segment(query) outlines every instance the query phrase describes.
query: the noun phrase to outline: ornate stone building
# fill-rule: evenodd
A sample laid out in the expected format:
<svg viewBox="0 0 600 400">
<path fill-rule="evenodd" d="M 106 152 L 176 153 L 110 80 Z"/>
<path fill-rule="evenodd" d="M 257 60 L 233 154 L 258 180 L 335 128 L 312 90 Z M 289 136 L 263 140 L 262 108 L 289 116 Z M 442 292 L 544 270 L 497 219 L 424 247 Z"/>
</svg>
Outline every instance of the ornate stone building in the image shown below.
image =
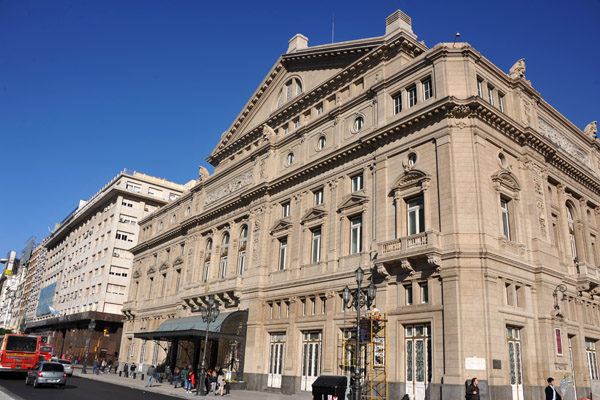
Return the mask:
<svg viewBox="0 0 600 400">
<path fill-rule="evenodd" d="M 385 366 L 388 398 L 453 399 L 464 397 L 465 380 L 478 376 L 483 399 L 540 399 L 548 376 L 573 378 L 577 397 L 588 396 L 598 383 L 597 350 L 600 338 L 599 286 L 600 184 L 600 150 L 594 122 L 582 132 L 546 102 L 525 77 L 525 60 L 519 60 L 507 74 L 466 43 L 441 43 L 429 49 L 416 38 L 409 17 L 399 11 L 386 18 L 386 33 L 380 37 L 309 47 L 307 37 L 296 35 L 207 159 L 215 171 L 213 175 L 201 168 L 199 182 L 180 198 L 140 220 L 140 243 L 132 249 L 134 257 L 120 361 L 147 364 L 166 361 L 173 365 L 197 364 L 207 328 L 198 311 L 214 295 L 222 313 L 209 330 L 208 365 L 224 367 L 230 376 L 257 390 L 273 388 L 287 394 L 309 389 L 317 375 L 345 373 L 343 337 L 351 338 L 352 312 L 344 312 L 341 294 L 345 285 L 356 287 L 354 272 L 360 264 L 377 286 L 376 307 L 385 314 L 387 338 L 377 363 Z"/>
</svg>

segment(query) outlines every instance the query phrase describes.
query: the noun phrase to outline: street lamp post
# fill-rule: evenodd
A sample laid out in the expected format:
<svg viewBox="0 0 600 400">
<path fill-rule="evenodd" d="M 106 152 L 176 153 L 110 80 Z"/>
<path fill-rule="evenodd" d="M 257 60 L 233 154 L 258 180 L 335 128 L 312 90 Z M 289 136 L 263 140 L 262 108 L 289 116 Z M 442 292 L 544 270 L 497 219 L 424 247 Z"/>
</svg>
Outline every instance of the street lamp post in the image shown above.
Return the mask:
<svg viewBox="0 0 600 400">
<path fill-rule="evenodd" d="M 86 351 L 85 353 L 82 374 L 86 374 L 87 372 L 87 364 L 89 349 L 89 347 L 91 339 L 92 332 L 94 331 L 96 324 L 95 319 L 93 318 L 92 317 L 88 325 L 88 329 L 89 333 L 87 338 L 86 341 Z"/>
<path fill-rule="evenodd" d="M 554 309 L 557 311 L 561 310 L 560 309 L 558 301 L 558 292 L 560 292 L 563 294 L 562 297 L 562 301 L 566 301 L 567 299 L 566 292 L 568 287 L 564 284 L 560 284 L 554 289 L 553 293 L 554 301 Z"/>
<path fill-rule="evenodd" d="M 209 327 L 211 322 L 214 322 L 217 318 L 219 314 L 219 308 L 215 301 L 214 295 L 209 295 L 208 306 L 202 306 L 200 311 L 201 313 L 202 320 L 207 323 L 205 339 L 203 352 L 202 357 L 201 370 L 198 379 L 198 385 L 196 395 L 200 394 L 204 397 L 207 393 L 205 391 L 204 377 L 205 373 L 205 363 L 207 347 Z"/>
<path fill-rule="evenodd" d="M 343 304 L 344 308 L 350 308 L 354 307 L 356 309 L 357 315 L 355 359 L 353 371 L 353 385 L 352 383 L 353 400 L 362 400 L 362 389 L 360 367 L 360 313 L 363 306 L 370 308 L 374 301 L 376 296 L 376 288 L 372 277 L 371 282 L 367 290 L 366 297 L 363 292 L 361 286 L 364 276 L 364 272 L 360 266 L 355 270 L 355 277 L 357 284 L 357 290 L 352 294 L 347 284 L 343 291 Z"/>
</svg>

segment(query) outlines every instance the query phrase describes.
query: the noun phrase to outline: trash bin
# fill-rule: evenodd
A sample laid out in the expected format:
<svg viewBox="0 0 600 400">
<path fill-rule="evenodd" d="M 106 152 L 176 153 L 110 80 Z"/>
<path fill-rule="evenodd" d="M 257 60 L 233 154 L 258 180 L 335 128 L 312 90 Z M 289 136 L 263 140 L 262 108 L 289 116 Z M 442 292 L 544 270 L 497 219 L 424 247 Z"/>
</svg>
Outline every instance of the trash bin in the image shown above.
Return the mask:
<svg viewBox="0 0 600 400">
<path fill-rule="evenodd" d="M 348 376 L 338 375 L 322 375 L 313 383 L 312 388 L 313 400 L 347 400 L 350 396 L 350 379 Z"/>
</svg>

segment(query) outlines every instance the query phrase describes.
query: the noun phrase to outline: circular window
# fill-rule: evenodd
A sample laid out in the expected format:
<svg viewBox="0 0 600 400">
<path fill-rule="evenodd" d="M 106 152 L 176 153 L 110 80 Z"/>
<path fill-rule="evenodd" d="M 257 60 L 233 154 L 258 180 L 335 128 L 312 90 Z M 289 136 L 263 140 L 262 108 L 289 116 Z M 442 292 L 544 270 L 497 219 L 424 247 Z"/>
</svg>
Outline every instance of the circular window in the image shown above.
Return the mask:
<svg viewBox="0 0 600 400">
<path fill-rule="evenodd" d="M 290 152 L 287 157 L 287 165 L 291 165 L 294 161 L 294 153 L 292 152 Z"/>
<path fill-rule="evenodd" d="M 361 116 L 360 116 L 356 118 L 354 122 L 354 131 L 358 132 L 359 131 L 363 128 L 364 124 L 364 118 Z"/>
<path fill-rule="evenodd" d="M 409 167 L 413 167 L 416 163 L 417 161 L 417 157 L 416 153 L 410 153 L 408 156 L 408 165 Z"/>
<path fill-rule="evenodd" d="M 498 162 L 501 167 L 505 168 L 507 163 L 505 155 L 501 152 L 498 155 Z"/>
<path fill-rule="evenodd" d="M 318 150 L 320 150 L 324 149 L 326 142 L 326 137 L 324 136 L 320 136 L 318 140 L 317 146 Z"/>
</svg>

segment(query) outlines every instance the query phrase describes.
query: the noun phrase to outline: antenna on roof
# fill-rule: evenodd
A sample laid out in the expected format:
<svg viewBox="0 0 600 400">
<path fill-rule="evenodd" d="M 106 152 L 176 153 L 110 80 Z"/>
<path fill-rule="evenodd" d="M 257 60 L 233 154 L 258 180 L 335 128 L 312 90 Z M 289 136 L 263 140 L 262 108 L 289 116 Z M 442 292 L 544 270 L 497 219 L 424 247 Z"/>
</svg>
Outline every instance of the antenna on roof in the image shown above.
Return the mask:
<svg viewBox="0 0 600 400">
<path fill-rule="evenodd" d="M 332 11 L 332 45 L 334 42 L 334 23 L 335 17 L 334 8 Z"/>
</svg>

